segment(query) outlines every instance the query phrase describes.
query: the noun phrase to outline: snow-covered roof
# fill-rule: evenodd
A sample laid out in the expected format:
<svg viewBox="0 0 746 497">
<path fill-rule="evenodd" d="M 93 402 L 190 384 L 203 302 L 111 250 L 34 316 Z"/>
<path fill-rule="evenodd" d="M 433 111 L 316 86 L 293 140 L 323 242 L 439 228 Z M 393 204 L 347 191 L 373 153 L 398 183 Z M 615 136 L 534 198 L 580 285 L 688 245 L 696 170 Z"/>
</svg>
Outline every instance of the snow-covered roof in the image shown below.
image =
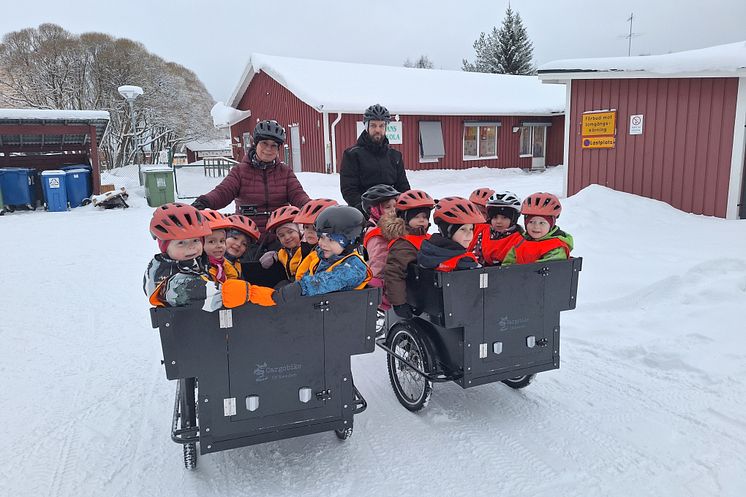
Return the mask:
<svg viewBox="0 0 746 497">
<path fill-rule="evenodd" d="M 218 151 L 231 150 L 231 139 L 217 139 L 219 140 L 199 141 L 191 141 L 186 143 L 185 147 L 194 152 L 201 151 Z"/>
<path fill-rule="evenodd" d="M 306 103 L 320 111 L 362 114 L 365 108 L 374 103 L 385 105 L 393 114 L 442 115 L 544 115 L 563 113 L 565 108 L 565 92 L 562 88 L 544 85 L 534 76 L 503 75 L 337 62 L 253 54 L 229 102 L 230 107 L 237 107 L 254 75 L 263 71 Z"/>
<path fill-rule="evenodd" d="M 603 73 L 598 76 L 621 78 L 630 77 L 634 74 L 643 75 L 667 75 L 676 76 L 685 74 L 696 76 L 746 76 L 746 41 L 694 50 L 659 55 L 622 57 L 574 59 L 558 60 L 541 65 L 538 70 L 539 78 L 544 81 L 588 78 L 590 73 Z"/>
<path fill-rule="evenodd" d="M 110 118 L 108 111 L 85 110 L 57 110 L 35 109 L 8 109 L 4 108 L 0 110 L 0 119 L 29 120 L 51 120 L 78 121 L 109 120 Z"/>
</svg>

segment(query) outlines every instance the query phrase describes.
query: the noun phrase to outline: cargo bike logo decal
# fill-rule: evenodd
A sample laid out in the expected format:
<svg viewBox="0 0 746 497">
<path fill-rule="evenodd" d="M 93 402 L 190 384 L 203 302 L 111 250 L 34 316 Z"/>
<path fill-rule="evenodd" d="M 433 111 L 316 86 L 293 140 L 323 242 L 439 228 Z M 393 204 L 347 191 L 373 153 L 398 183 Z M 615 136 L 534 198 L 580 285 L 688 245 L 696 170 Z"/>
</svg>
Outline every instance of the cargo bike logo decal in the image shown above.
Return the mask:
<svg viewBox="0 0 746 497">
<path fill-rule="evenodd" d="M 528 317 L 523 317 L 515 319 L 509 319 L 508 316 L 502 316 L 497 323 L 499 331 L 504 332 L 513 330 L 517 330 L 527 328 L 530 320 Z"/>
<path fill-rule="evenodd" d="M 257 364 L 254 373 L 256 382 L 263 382 L 269 380 L 276 380 L 296 377 L 302 368 L 302 365 L 294 363 L 273 367 L 265 362 L 261 364 Z"/>
</svg>

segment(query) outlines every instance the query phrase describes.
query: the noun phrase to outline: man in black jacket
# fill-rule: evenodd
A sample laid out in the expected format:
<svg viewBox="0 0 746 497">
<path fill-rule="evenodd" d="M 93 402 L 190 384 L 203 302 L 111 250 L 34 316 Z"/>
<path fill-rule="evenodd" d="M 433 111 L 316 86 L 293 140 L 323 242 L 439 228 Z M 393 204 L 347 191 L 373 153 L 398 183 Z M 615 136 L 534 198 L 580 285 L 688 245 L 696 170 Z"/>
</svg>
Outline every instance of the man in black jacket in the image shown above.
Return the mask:
<svg viewBox="0 0 746 497">
<path fill-rule="evenodd" d="M 386 126 L 391 120 L 388 110 L 383 106 L 376 104 L 369 107 L 364 114 L 365 130 L 361 133 L 356 145 L 345 150 L 341 163 L 340 184 L 341 193 L 348 205 L 356 207 L 362 211 L 361 204 L 361 195 L 369 188 L 378 184 L 387 184 L 402 192 L 409 190 L 410 186 L 406 176 L 401 153 L 389 147 L 389 143 L 386 137 Z"/>
</svg>

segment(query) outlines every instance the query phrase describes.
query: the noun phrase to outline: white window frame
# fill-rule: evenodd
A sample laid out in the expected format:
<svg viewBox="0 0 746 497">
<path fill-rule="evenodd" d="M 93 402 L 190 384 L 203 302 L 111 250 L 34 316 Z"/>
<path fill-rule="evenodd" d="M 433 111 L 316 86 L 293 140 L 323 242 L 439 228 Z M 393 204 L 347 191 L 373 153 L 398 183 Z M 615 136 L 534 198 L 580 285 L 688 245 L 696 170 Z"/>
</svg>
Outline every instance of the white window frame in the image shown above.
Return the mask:
<svg viewBox="0 0 746 497">
<path fill-rule="evenodd" d="M 441 127 L 441 133 L 440 138 L 443 143 L 444 152 L 443 156 L 435 156 L 426 158 L 422 156 L 422 143 L 421 132 L 422 134 L 421 123 L 424 122 L 432 122 L 430 121 L 418 121 L 418 149 L 419 163 L 436 163 L 445 157 L 445 146 L 442 135 L 442 123 L 439 121 L 434 121 L 439 123 Z"/>
<path fill-rule="evenodd" d="M 499 158 L 499 135 L 501 124 L 500 122 L 465 122 L 463 127 L 462 142 L 462 157 L 464 161 L 494 160 Z M 480 157 L 479 155 L 480 149 L 480 142 L 479 138 L 480 134 L 480 127 L 496 127 L 495 140 L 495 149 L 496 155 Z M 469 127 L 477 127 L 477 156 L 468 156 L 464 154 L 464 150 L 466 130 Z"/>
</svg>

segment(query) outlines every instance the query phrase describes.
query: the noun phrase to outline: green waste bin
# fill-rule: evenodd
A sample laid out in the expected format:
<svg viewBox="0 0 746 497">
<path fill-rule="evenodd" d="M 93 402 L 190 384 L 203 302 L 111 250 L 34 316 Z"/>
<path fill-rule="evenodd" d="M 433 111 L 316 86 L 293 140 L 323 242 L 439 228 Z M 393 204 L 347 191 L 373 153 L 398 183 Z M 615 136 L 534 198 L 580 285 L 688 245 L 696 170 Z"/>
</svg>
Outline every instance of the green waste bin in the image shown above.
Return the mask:
<svg viewBox="0 0 746 497">
<path fill-rule="evenodd" d="M 157 207 L 175 201 L 173 172 L 172 168 L 160 166 L 161 167 L 150 167 L 142 169 L 144 180 L 145 191 L 148 205 L 152 207 Z"/>
</svg>

